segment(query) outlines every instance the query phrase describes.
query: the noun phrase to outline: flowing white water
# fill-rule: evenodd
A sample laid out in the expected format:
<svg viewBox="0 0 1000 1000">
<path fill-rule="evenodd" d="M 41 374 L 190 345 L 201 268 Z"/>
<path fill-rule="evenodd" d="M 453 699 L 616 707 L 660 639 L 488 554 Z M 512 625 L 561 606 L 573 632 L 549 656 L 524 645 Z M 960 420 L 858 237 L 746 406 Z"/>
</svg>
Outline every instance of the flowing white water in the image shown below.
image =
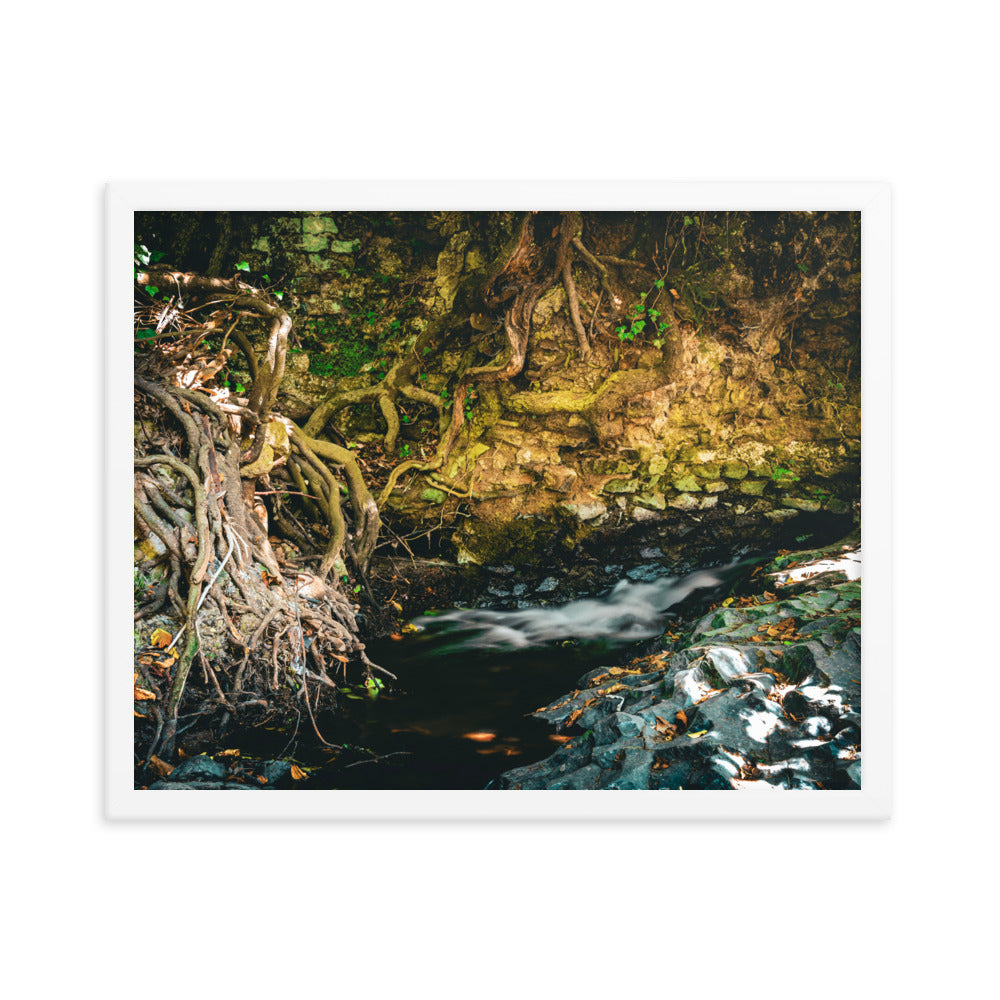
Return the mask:
<svg viewBox="0 0 1000 1000">
<path fill-rule="evenodd" d="M 667 611 L 698 589 L 717 586 L 724 581 L 720 573 L 731 567 L 721 567 L 717 570 L 702 570 L 680 577 L 664 577 L 649 583 L 619 582 L 610 593 L 600 598 L 578 599 L 559 606 L 536 607 L 511 611 L 480 609 L 459 609 L 413 623 L 423 630 L 447 636 L 461 647 L 485 650 L 516 649 L 542 645 L 561 640 L 631 642 L 653 637 L 663 632 Z"/>
</svg>

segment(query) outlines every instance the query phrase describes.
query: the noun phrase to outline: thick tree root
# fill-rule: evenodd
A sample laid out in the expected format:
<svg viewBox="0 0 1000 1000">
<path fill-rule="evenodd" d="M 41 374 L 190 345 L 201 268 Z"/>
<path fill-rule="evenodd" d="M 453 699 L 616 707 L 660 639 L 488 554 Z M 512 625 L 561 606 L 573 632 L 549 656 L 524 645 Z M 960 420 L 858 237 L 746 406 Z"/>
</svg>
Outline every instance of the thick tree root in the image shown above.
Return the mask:
<svg viewBox="0 0 1000 1000">
<path fill-rule="evenodd" d="M 191 668 L 197 657 L 205 685 L 195 715 L 219 708 L 229 713 L 247 706 L 303 695 L 310 680 L 315 694 L 338 690 L 330 671 L 343 670 L 354 660 L 364 671 L 391 674 L 370 661 L 358 633 L 354 607 L 328 573 L 343 551 L 354 552 L 359 572 L 365 572 L 381 528 L 378 511 L 354 457 L 347 449 L 310 437 L 291 424 L 291 441 L 297 460 L 289 464 L 290 475 L 305 487 L 306 476 L 332 534 L 317 576 L 284 570 L 261 519 L 256 512 L 256 480 L 240 473 L 261 457 L 264 435 L 259 431 L 276 418 L 271 413 L 283 373 L 291 318 L 261 292 L 234 282 L 170 272 L 140 274 L 136 283 L 174 287 L 187 300 L 210 297 L 230 318 L 235 311 L 265 317 L 270 323 L 266 353 L 258 363 L 250 341 L 230 326 L 226 332 L 248 357 L 254 378 L 247 407 L 201 386 L 221 365 L 191 368 L 192 346 L 204 339 L 204 332 L 180 335 L 176 351 L 166 346 L 141 358 L 144 372 L 135 376 L 135 386 L 162 431 L 155 439 L 171 447 L 137 453 L 134 508 L 138 537 L 162 552 L 155 602 L 136 613 L 143 620 L 169 602 L 175 615 L 170 648 L 177 647 L 167 673 L 153 673 L 153 652 L 139 657 L 144 689 L 155 695 L 155 707 L 141 712 L 157 725 L 148 753 L 173 754 L 181 704 L 192 705 Z M 206 629 L 226 642 L 208 658 L 203 645 Z M 348 525 L 341 506 L 342 491 L 351 499 L 352 523 Z M 240 433 L 250 434 L 249 446 L 241 453 Z M 334 470 L 345 478 L 343 491 Z"/>
</svg>

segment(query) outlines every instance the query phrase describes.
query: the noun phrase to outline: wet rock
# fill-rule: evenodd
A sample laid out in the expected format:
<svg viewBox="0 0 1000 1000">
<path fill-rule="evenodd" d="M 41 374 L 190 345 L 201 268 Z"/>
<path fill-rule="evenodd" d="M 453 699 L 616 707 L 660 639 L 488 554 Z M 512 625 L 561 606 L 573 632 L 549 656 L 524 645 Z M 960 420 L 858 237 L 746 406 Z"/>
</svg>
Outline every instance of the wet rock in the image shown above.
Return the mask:
<svg viewBox="0 0 1000 1000">
<path fill-rule="evenodd" d="M 226 776 L 226 769 L 224 765 L 217 762 L 207 755 L 202 755 L 184 760 L 174 768 L 167 780 L 171 782 L 198 781 L 223 781 Z"/>
<path fill-rule="evenodd" d="M 744 479 L 749 473 L 749 467 L 745 462 L 739 461 L 726 462 L 723 467 L 722 474 L 724 478 L 740 480 Z"/>
<path fill-rule="evenodd" d="M 543 480 L 548 487 L 558 492 L 570 492 L 577 478 L 576 471 L 561 465 L 547 465 L 543 472 Z"/>
<path fill-rule="evenodd" d="M 637 494 L 634 499 L 635 504 L 648 509 L 655 510 L 664 510 L 666 506 L 666 502 L 664 494 L 657 492 L 647 492 Z"/>
<path fill-rule="evenodd" d="M 668 501 L 668 505 L 673 508 L 686 511 L 698 509 L 700 505 L 699 499 L 688 493 L 682 493 L 677 496 L 672 498 Z"/>
<path fill-rule="evenodd" d="M 302 229 L 305 234 L 326 234 L 337 235 L 338 229 L 335 220 L 327 216 L 313 216 L 302 219 Z"/>
<path fill-rule="evenodd" d="M 644 523 L 656 520 L 660 517 L 657 511 L 637 506 L 632 508 L 631 519 L 637 523 Z"/>
<path fill-rule="evenodd" d="M 285 760 L 270 760 L 262 762 L 258 770 L 259 775 L 266 780 L 266 784 L 272 786 L 283 780 L 291 778 L 291 770 L 292 766 L 290 762 Z"/>
<path fill-rule="evenodd" d="M 559 509 L 581 521 L 590 521 L 600 517 L 607 513 L 607 508 L 605 504 L 599 501 L 578 503 L 562 502 L 559 505 Z"/>
<path fill-rule="evenodd" d="M 769 511 L 764 514 L 771 522 L 778 523 L 793 518 L 797 515 L 797 511 L 788 509 L 779 509 L 777 510 Z"/>
<path fill-rule="evenodd" d="M 626 668 L 596 668 L 580 679 L 578 689 L 535 714 L 562 730 L 584 729 L 585 733 L 547 759 L 505 773 L 498 784 L 502 788 L 571 789 L 739 789 L 753 786 L 770 789 L 855 789 L 861 787 L 861 706 L 860 636 L 855 624 L 860 613 L 860 585 L 842 575 L 835 585 L 739 607 L 720 607 L 687 624 L 679 649 L 652 660 L 636 660 Z M 786 561 L 800 562 L 790 553 Z M 825 552 L 812 553 L 818 561 Z"/>
<path fill-rule="evenodd" d="M 172 781 L 168 779 L 161 779 L 149 785 L 147 790 L 252 790 L 253 786 L 234 781 Z"/>
<path fill-rule="evenodd" d="M 631 480 L 611 480 L 604 485 L 603 492 L 614 494 L 624 494 L 637 492 L 639 486 L 638 482 Z"/>
<path fill-rule="evenodd" d="M 672 484 L 675 489 L 682 492 L 700 492 L 701 486 L 693 475 L 688 474 L 673 480 Z"/>
<path fill-rule="evenodd" d="M 821 509 L 821 502 L 817 499 L 793 497 L 786 497 L 781 501 L 785 507 L 808 512 L 815 512 Z"/>
</svg>

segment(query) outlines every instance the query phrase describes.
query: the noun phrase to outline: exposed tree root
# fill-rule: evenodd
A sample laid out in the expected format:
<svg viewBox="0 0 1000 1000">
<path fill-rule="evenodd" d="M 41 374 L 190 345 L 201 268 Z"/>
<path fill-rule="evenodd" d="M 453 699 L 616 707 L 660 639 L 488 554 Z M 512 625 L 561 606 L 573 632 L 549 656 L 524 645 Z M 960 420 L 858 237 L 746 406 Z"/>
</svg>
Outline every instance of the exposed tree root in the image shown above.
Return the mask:
<svg viewBox="0 0 1000 1000">
<path fill-rule="evenodd" d="M 261 292 L 233 281 L 170 272 L 139 274 L 137 284 L 178 289 L 172 301 L 174 336 L 159 339 L 137 358 L 136 388 L 145 413 L 155 416 L 156 432 L 147 432 L 135 460 L 135 521 L 147 568 L 160 574 L 153 601 L 135 614 L 144 621 L 170 603 L 173 624 L 161 618 L 172 638 L 166 657 L 158 659 L 154 643 L 136 659 L 144 689 L 155 696 L 155 706 L 140 713 L 156 724 L 148 754 L 173 755 L 180 707 L 188 694 L 191 667 L 197 656 L 205 683 L 196 714 L 221 708 L 230 713 L 248 705 L 301 696 L 311 680 L 316 692 L 336 693 L 337 683 L 329 674 L 355 660 L 365 672 L 389 673 L 370 661 L 358 633 L 354 607 L 329 573 L 343 550 L 354 553 L 359 572 L 365 572 L 381 527 L 378 511 L 354 457 L 346 448 L 310 437 L 287 421 L 295 459 L 288 471 L 304 485 L 303 469 L 332 534 L 316 577 L 285 569 L 264 527 L 268 514 L 256 497 L 266 431 L 278 418 L 271 412 L 284 371 L 290 316 Z M 218 362 L 204 362 L 204 333 L 235 313 L 263 317 L 271 324 L 264 355 L 258 362 L 249 339 L 228 326 Z M 247 357 L 255 376 L 246 405 L 210 384 L 230 336 Z M 189 316 L 207 296 L 217 308 L 212 325 L 192 327 Z M 349 525 L 341 505 L 342 491 L 350 498 L 353 518 Z M 210 658 L 204 649 L 208 634 L 216 641 Z M 270 471 L 289 458 L 274 455 Z M 305 541 L 305 530 L 297 532 L 299 544 Z M 146 697 L 137 707 L 153 705 Z"/>
</svg>

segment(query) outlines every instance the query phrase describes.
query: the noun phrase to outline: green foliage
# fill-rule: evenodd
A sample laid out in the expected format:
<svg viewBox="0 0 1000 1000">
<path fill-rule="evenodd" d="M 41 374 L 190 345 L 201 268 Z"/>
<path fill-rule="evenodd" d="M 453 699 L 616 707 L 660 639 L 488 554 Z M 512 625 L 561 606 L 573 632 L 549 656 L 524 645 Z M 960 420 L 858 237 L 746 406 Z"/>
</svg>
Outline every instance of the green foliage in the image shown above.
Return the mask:
<svg viewBox="0 0 1000 1000">
<path fill-rule="evenodd" d="M 800 477 L 792 473 L 792 471 L 787 468 L 780 466 L 776 466 L 773 471 L 772 478 L 776 481 L 798 481 Z"/>
<path fill-rule="evenodd" d="M 385 686 L 383 681 L 373 676 L 369 675 L 362 684 L 341 687 L 340 692 L 350 700 L 362 700 L 366 698 L 374 702 L 383 691 Z"/>
<path fill-rule="evenodd" d="M 663 346 L 671 324 L 669 320 L 663 318 L 661 310 L 654 308 L 665 285 L 664 279 L 660 278 L 655 282 L 650 291 L 641 293 L 639 302 L 633 304 L 625 322 L 616 327 L 616 334 L 621 342 L 631 342 L 641 338 L 647 331 L 653 334 L 652 344 L 658 349 Z M 654 292 L 652 299 L 648 298 Z"/>
<path fill-rule="evenodd" d="M 135 267 L 147 267 L 151 264 L 159 263 L 165 257 L 165 253 L 161 251 L 151 251 L 143 244 L 134 244 L 134 258 L 133 262 Z"/>
</svg>

